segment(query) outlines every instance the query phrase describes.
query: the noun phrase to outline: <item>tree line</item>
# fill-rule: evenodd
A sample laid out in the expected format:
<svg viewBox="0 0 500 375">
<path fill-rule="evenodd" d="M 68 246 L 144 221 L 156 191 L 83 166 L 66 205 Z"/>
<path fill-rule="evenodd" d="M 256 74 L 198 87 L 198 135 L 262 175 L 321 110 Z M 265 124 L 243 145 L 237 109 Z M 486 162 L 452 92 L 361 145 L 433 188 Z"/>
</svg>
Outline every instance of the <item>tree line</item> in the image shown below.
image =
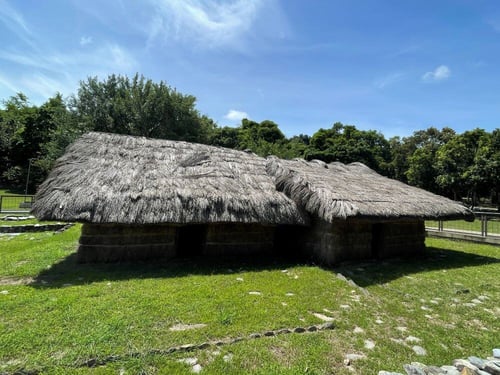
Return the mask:
<svg viewBox="0 0 500 375">
<path fill-rule="evenodd" d="M 434 127 L 414 132 L 411 136 L 386 139 L 383 134 L 374 130 L 360 130 L 354 125 L 347 125 L 336 121 L 330 129 L 319 129 L 311 136 L 302 134 L 287 138 L 273 121 L 267 120 L 259 122 L 244 118 L 238 127 L 219 126 L 211 119 L 199 113 L 194 96 L 182 94 L 164 82 L 156 83 L 137 74 L 133 78 L 113 74 L 103 80 L 91 76 L 80 83 L 77 93 L 65 99 L 59 93 L 39 106 L 33 105 L 25 95 L 20 93 L 3 101 L 3 106 L 0 110 L 0 184 L 7 186 L 22 186 L 26 181 L 29 165 L 31 193 L 47 175 L 56 159 L 63 154 L 66 147 L 81 134 L 90 131 L 99 131 L 175 140 L 183 140 L 244 150 L 249 149 L 261 156 L 274 155 L 284 158 L 320 159 L 326 162 L 339 161 L 345 163 L 360 161 L 383 175 L 456 199 L 466 198 L 474 205 L 480 197 L 486 197 L 498 204 L 500 186 L 500 128 L 490 132 L 477 128 L 458 134 L 449 127 L 438 129 Z"/>
</svg>

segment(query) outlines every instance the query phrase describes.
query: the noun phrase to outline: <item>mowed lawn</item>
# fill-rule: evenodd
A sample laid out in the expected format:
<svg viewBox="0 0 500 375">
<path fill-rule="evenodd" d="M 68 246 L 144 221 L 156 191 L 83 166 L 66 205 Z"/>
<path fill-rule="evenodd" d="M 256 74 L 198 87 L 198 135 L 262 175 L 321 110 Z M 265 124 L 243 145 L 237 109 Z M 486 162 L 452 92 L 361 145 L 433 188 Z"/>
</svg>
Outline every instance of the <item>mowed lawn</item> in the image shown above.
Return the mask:
<svg viewBox="0 0 500 375">
<path fill-rule="evenodd" d="M 484 357 L 491 355 L 491 349 L 499 346 L 500 328 L 500 247 L 428 238 L 425 256 L 415 259 L 349 264 L 330 269 L 291 260 L 196 258 L 165 262 L 88 265 L 77 264 L 74 256 L 80 229 L 78 225 L 62 233 L 36 233 L 14 236 L 0 236 L 0 373 L 95 374 L 188 374 L 201 369 L 202 374 L 376 374 L 380 370 L 404 372 L 402 365 L 414 361 L 437 365 L 450 364 L 453 359 L 473 355 Z M 195 351 L 166 353 L 167 349 L 185 344 L 199 344 L 285 328 L 305 327 L 323 323 L 325 318 L 332 318 L 336 329 L 304 333 L 292 333 L 241 341 L 221 346 L 212 345 Z M 360 354 L 360 359 L 345 362 L 346 354 Z M 426 355 L 416 355 L 415 345 L 425 349 Z M 88 367 L 89 362 L 101 365 Z"/>
</svg>

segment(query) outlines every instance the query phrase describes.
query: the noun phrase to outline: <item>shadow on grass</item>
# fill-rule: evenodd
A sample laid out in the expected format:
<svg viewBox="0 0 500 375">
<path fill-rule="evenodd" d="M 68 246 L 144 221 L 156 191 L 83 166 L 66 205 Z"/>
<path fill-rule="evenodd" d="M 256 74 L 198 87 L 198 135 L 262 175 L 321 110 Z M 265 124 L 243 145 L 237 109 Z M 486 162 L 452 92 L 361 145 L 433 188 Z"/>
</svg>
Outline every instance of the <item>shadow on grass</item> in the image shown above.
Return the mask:
<svg viewBox="0 0 500 375">
<path fill-rule="evenodd" d="M 78 263 L 76 253 L 73 253 L 59 262 L 44 270 L 36 276 L 30 285 L 34 287 L 48 288 L 56 288 L 63 287 L 67 284 L 75 285 L 86 284 L 94 282 L 136 279 L 162 278 L 166 279 L 196 275 L 232 274 L 247 271 L 267 271 L 280 270 L 306 263 L 303 258 L 266 255 L 262 255 L 250 257 L 244 256 L 221 256 L 178 258 L 167 260 L 112 263 L 88 263 L 84 264 Z"/>
<path fill-rule="evenodd" d="M 422 255 L 408 258 L 398 258 L 360 263 L 354 263 L 344 264 L 333 268 L 334 271 L 342 274 L 351 279 L 358 285 L 362 287 L 389 282 L 404 276 L 430 271 L 456 269 L 494 264 L 500 263 L 500 259 L 486 256 L 463 252 L 455 250 L 431 247 L 427 247 L 425 251 Z"/>
<path fill-rule="evenodd" d="M 156 278 L 172 278 L 199 275 L 230 274 L 248 271 L 268 271 L 279 270 L 300 265 L 315 265 L 302 257 L 291 256 L 287 257 L 270 255 L 247 257 L 242 256 L 222 257 L 204 257 L 178 258 L 162 261 L 146 262 L 101 263 L 83 264 L 77 263 L 75 253 L 67 257 L 43 271 L 36 277 L 30 285 L 37 288 L 57 288 L 67 286 L 64 284 L 78 285 L 104 281 Z M 334 267 L 324 267 L 325 270 L 342 274 L 350 278 L 358 285 L 363 287 L 387 282 L 408 275 L 435 270 L 456 269 L 473 266 L 479 266 L 500 263 L 500 259 L 447 249 L 428 247 L 424 254 L 417 257 L 344 263 Z"/>
</svg>

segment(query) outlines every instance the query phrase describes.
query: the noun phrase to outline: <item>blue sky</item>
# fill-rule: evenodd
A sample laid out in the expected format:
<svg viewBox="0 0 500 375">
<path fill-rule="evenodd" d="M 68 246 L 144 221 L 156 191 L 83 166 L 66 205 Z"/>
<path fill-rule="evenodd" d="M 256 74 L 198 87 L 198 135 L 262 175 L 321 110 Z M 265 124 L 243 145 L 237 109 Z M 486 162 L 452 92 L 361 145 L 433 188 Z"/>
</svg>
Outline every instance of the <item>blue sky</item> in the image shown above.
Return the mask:
<svg viewBox="0 0 500 375">
<path fill-rule="evenodd" d="M 112 73 L 132 76 L 137 72 L 157 82 L 162 80 L 179 91 L 196 96 L 198 110 L 212 118 L 221 126 L 239 124 L 243 116 L 259 121 L 268 119 L 276 122 L 287 136 L 313 133 L 320 128 L 329 128 L 336 121 L 382 132 L 386 137 L 410 135 L 414 131 L 433 126 L 449 126 L 460 132 L 477 127 L 491 131 L 500 125 L 500 3 L 496 0 L 235 0 L 222 1 L 194 0 L 86 0 L 16 1 L 0 0 L 0 99 L 6 99 L 17 92 L 24 92 L 34 104 L 40 104 L 59 91 L 65 96 L 76 92 L 80 80 L 94 75 L 104 79 Z"/>
</svg>

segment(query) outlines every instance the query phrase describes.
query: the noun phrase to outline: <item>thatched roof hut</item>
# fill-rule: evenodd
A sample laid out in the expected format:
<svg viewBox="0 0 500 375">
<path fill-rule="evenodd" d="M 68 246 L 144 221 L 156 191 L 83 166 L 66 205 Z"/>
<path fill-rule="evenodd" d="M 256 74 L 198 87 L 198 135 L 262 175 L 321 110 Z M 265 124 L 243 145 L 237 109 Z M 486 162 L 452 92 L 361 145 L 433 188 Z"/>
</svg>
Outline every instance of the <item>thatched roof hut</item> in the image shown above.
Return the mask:
<svg viewBox="0 0 500 375">
<path fill-rule="evenodd" d="M 348 164 L 281 160 L 275 157 L 263 158 L 251 153 L 192 143 L 101 133 L 88 133 L 71 145 L 39 188 L 32 211 L 39 219 L 84 222 L 78 254 L 81 261 L 111 261 L 167 257 L 190 254 L 234 254 L 297 249 L 312 255 L 323 262 L 331 264 L 343 259 L 378 257 L 423 250 L 425 236 L 424 219 L 472 218 L 471 212 L 461 205 L 447 199 L 381 176 L 360 163 Z"/>
<path fill-rule="evenodd" d="M 276 186 L 278 190 L 283 192 L 314 217 L 318 217 L 328 222 L 336 220 L 345 220 L 354 218 L 379 221 L 390 220 L 438 219 L 442 220 L 459 219 L 468 219 L 473 220 L 474 216 L 471 211 L 461 204 L 426 191 L 380 175 L 362 163 L 352 163 L 347 165 L 337 162 L 328 164 L 317 160 L 310 162 L 301 159 L 289 160 L 282 160 L 272 156 L 268 161 L 267 172 L 275 178 Z"/>
<path fill-rule="evenodd" d="M 39 187 L 32 211 L 39 219 L 101 223 L 139 224 L 172 223 L 183 224 L 227 222 L 235 223 L 286 224 L 304 224 L 306 219 L 293 201 L 275 189 L 273 179 L 266 174 L 266 160 L 251 153 L 192 143 L 93 132 L 84 135 L 68 148 L 66 152 L 58 161 L 48 177 Z"/>
<path fill-rule="evenodd" d="M 271 157 L 267 166 L 267 172 L 274 177 L 277 189 L 291 198 L 313 218 L 310 227 L 297 241 L 303 249 L 324 263 L 331 264 L 344 260 L 375 258 L 416 254 L 422 252 L 425 247 L 425 232 L 424 219 L 462 219 L 473 220 L 473 213 L 462 205 L 445 198 L 382 176 L 360 163 L 353 163 L 346 165 L 337 162 L 328 164 L 320 161 L 307 162 L 299 159 L 289 161 Z"/>
</svg>

